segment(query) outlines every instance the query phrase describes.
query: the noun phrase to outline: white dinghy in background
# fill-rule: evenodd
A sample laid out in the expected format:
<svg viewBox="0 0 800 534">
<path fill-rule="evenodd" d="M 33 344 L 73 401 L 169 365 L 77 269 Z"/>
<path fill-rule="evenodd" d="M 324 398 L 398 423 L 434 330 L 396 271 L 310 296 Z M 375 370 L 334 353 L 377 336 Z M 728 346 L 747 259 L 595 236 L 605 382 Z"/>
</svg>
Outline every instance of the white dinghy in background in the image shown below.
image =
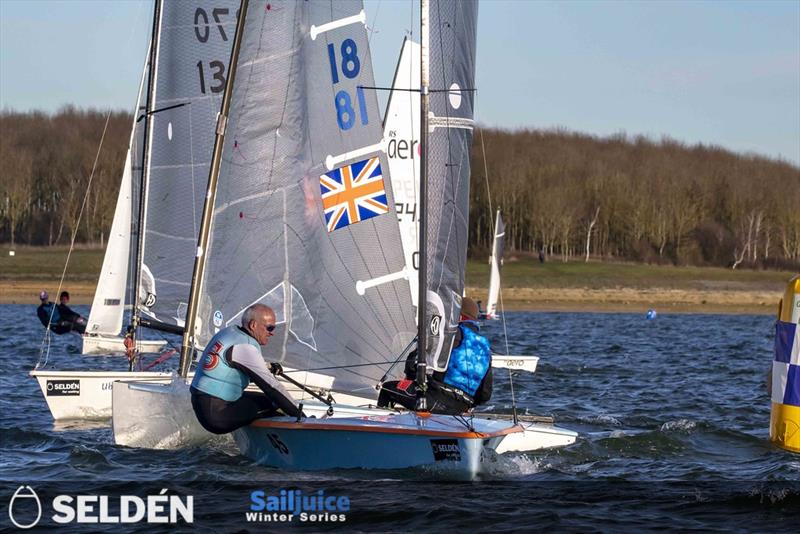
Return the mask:
<svg viewBox="0 0 800 534">
<path fill-rule="evenodd" d="M 87 323 L 86 331 L 82 336 L 82 353 L 86 355 L 124 355 L 126 350 L 122 330 L 128 281 L 132 200 L 131 155 L 136 127 L 135 121 L 132 128 L 130 144 L 127 153 L 114 216 L 99 278 Z M 139 340 L 139 349 L 144 353 L 156 353 L 167 343 L 163 340 Z"/>
<path fill-rule="evenodd" d="M 172 373 L 144 372 L 94 372 L 33 370 L 30 374 L 36 379 L 54 420 L 98 420 L 111 418 L 112 396 L 112 388 L 115 382 L 139 381 L 146 380 L 150 382 L 170 382 Z"/>
<path fill-rule="evenodd" d="M 501 216 L 500 210 L 498 208 L 496 215 L 492 253 L 490 257 L 490 280 L 487 299 L 486 310 L 482 318 L 489 320 L 498 319 L 498 303 L 500 295 L 500 269 L 503 260 L 505 236 L 505 225 Z"/>
</svg>

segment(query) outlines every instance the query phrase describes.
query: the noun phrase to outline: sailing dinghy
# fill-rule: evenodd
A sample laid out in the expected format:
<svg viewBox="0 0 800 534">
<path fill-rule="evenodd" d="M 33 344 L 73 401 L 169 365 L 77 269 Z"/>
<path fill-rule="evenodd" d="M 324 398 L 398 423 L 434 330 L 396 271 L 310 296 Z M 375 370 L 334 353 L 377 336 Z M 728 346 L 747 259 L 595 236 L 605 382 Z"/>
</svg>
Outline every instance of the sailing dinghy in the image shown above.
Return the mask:
<svg viewBox="0 0 800 534">
<path fill-rule="evenodd" d="M 408 278 L 389 188 L 385 185 L 389 172 L 378 116 L 368 45 L 362 3 L 324 1 L 281 4 L 278 9 L 266 9 L 262 2 L 242 2 L 215 150 L 215 160 L 200 237 L 183 350 L 192 349 L 196 322 L 200 344 L 205 344 L 216 329 L 232 323 L 254 300 L 274 308 L 281 326 L 270 344 L 263 348 L 265 358 L 307 368 L 330 366 L 335 389 L 356 394 L 372 391 L 384 371 L 380 364 L 410 345 L 415 330 L 421 350 L 419 385 L 424 390 L 426 360 L 433 369 L 445 369 L 458 321 L 466 255 L 466 234 L 477 2 L 441 1 L 433 11 L 422 1 L 422 153 L 419 296 L 419 328 L 414 328 Z M 243 453 L 260 463 L 294 470 L 342 468 L 401 468 L 439 463 L 470 478 L 479 472 L 483 447 L 495 448 L 505 435 L 523 432 L 515 422 L 426 414 L 423 397 L 418 412 L 299 421 L 284 417 L 258 421 L 233 433 Z M 244 162 L 234 149 L 240 147 L 250 156 Z M 431 158 L 430 185 L 426 178 L 428 152 Z M 436 90 L 428 108 L 428 86 Z M 432 206 L 428 227 L 426 206 Z M 429 85 L 428 62 L 433 63 Z"/>
<path fill-rule="evenodd" d="M 419 152 L 420 116 L 420 44 L 406 37 L 403 41 L 386 110 L 384 122 L 384 137 L 391 176 L 392 189 L 400 228 L 406 268 L 410 274 L 409 281 L 413 305 L 417 306 L 418 284 L 418 220 L 420 163 Z M 492 254 L 490 259 L 491 271 L 487 312 L 481 319 L 498 319 L 497 308 L 500 284 L 500 266 L 502 262 L 505 234 L 505 227 L 498 209 L 496 218 Z M 538 356 L 492 354 L 492 367 L 534 373 L 539 360 Z"/>
<path fill-rule="evenodd" d="M 285 441 L 295 443 L 294 432 L 306 429 L 338 441 L 353 432 L 370 447 L 388 435 L 409 434 L 401 439 L 431 439 L 430 432 L 414 436 L 414 429 L 432 425 L 437 438 L 475 440 L 475 436 L 458 436 L 473 429 L 488 440 L 494 434 L 513 451 L 572 444 L 577 434 L 546 423 L 473 420 L 473 425 L 460 425 L 460 432 L 452 433 L 452 418 L 401 413 L 373 408 L 376 384 L 391 361 L 413 338 L 415 325 L 396 224 L 388 217 L 391 196 L 382 200 L 385 207 L 376 215 L 360 212 L 340 225 L 342 216 L 352 217 L 344 210 L 322 209 L 322 183 L 359 175 L 351 170 L 329 176 L 328 169 L 371 154 L 358 150 L 358 138 L 377 155 L 378 164 L 384 164 L 382 143 L 369 143 L 369 117 L 377 117 L 375 97 L 358 89 L 372 82 L 365 48 L 364 19 L 359 3 L 311 4 L 274 4 L 267 10 L 262 2 L 243 10 L 255 28 L 264 23 L 263 42 L 256 36 L 244 37 L 243 52 L 250 55 L 231 83 L 244 77 L 246 84 L 234 86 L 232 101 L 248 94 L 248 101 L 235 106 L 229 116 L 224 107 L 219 124 L 236 125 L 243 130 L 226 133 L 221 173 L 212 176 L 198 250 L 205 251 L 195 267 L 197 297 L 191 298 L 181 368 L 188 370 L 193 346 L 201 346 L 220 328 L 237 323 L 243 310 L 255 300 L 275 309 L 279 327 L 264 354 L 268 360 L 333 374 L 331 389 L 338 401 L 330 418 L 329 406 L 313 401 L 303 403 L 307 414 L 344 421 L 333 426 L 302 427 L 309 422 L 275 419 L 258 423 L 235 434 L 246 453 L 264 463 L 299 469 L 320 467 L 298 456 L 290 463 L 267 458 L 264 452 L 275 432 L 292 433 Z M 117 443 L 139 446 L 174 447 L 210 438 L 194 420 L 184 380 L 168 385 L 126 383 L 114 385 L 114 436 Z M 354 76 L 357 63 L 363 78 L 335 89 L 350 92 L 354 116 L 334 114 L 340 135 L 329 135 L 331 124 L 314 115 L 284 86 L 267 83 L 269 74 L 277 72 L 306 84 L 300 88 L 315 97 L 326 91 L 307 80 L 322 66 L 331 72 L 331 51 L 348 55 L 347 73 Z M 309 35 L 321 30 L 325 37 L 322 57 Z M 437 461 L 424 447 L 414 461 L 418 465 Z M 350 466 L 351 457 L 332 459 L 327 467 Z M 354 38 L 342 36 L 343 29 L 356 24 L 361 31 Z M 117 405 L 148 407 L 138 415 L 128 410 L 117 410 Z M 474 450 L 462 467 L 471 472 L 476 468 Z M 308 373 L 298 381 L 311 385 L 316 373 Z M 517 435 L 529 437 L 516 445 L 508 438 Z M 341 95 L 339 106 L 346 108 L 347 97 Z M 262 110 L 253 124 L 252 109 Z M 344 242 L 346 255 L 337 251 L 338 244 Z M 369 428 L 363 431 L 348 428 L 364 424 Z M 190 325 L 194 315 L 200 315 L 195 327 Z M 370 246 L 357 246 L 366 237 Z M 338 165 L 334 153 L 344 157 Z M 465 452 L 473 446 L 463 442 Z"/>
<path fill-rule="evenodd" d="M 125 162 L 113 220 L 98 282 L 90 312 L 85 333 L 82 337 L 82 353 L 86 355 L 98 355 L 125 354 L 124 336 L 121 335 L 128 285 L 128 274 L 130 269 L 131 213 L 133 204 L 132 151 L 136 158 L 137 129 L 136 116 L 141 109 L 137 106 L 131 136 Z M 150 340 L 138 339 L 139 350 L 145 353 L 156 353 L 166 344 L 165 340 Z M 142 84 L 146 76 L 146 69 L 142 76 Z M 142 93 L 141 84 L 137 105 Z"/>
</svg>

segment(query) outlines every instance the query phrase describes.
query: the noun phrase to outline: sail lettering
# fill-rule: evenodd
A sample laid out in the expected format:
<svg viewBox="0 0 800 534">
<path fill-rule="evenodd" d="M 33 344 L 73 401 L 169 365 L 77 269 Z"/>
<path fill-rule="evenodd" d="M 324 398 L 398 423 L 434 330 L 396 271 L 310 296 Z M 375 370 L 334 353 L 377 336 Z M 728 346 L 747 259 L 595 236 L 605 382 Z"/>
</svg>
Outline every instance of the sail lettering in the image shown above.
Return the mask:
<svg viewBox="0 0 800 534">
<path fill-rule="evenodd" d="M 219 82 L 208 87 L 212 93 L 220 93 L 223 91 L 226 84 L 225 71 L 225 64 L 221 61 L 215 60 L 208 63 L 214 81 Z M 206 94 L 205 68 L 202 61 L 198 61 L 197 65 L 200 85 L 200 90 L 202 94 Z"/>
<path fill-rule="evenodd" d="M 210 33 L 209 17 L 206 11 L 202 8 L 197 8 L 194 15 L 194 20 L 195 34 L 198 41 L 205 44 L 208 40 Z M 212 16 L 216 24 L 217 29 L 223 41 L 227 41 L 228 38 L 220 18 L 221 15 L 226 15 L 230 12 L 228 8 L 212 8 Z"/>
<path fill-rule="evenodd" d="M 343 76 L 349 79 L 355 79 L 361 71 L 361 64 L 356 43 L 350 38 L 343 40 L 338 50 L 342 60 L 338 62 L 335 44 L 330 42 L 327 47 L 332 83 L 336 86 L 340 81 L 340 71 Z M 362 125 L 367 125 L 369 120 L 363 87 L 356 87 L 355 94 L 358 110 L 355 109 L 352 96 L 347 90 L 340 90 L 335 94 L 334 103 L 338 125 L 340 129 L 345 131 L 351 129 L 354 125 L 358 114 Z"/>
</svg>

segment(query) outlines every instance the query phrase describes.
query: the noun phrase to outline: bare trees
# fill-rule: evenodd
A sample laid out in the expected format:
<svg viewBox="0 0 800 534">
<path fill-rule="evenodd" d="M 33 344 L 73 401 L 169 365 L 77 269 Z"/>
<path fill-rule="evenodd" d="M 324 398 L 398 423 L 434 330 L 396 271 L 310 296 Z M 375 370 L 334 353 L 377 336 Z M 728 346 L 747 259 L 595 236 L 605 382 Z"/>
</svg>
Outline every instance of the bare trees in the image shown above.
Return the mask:
<svg viewBox="0 0 800 534">
<path fill-rule="evenodd" d="M 130 126 L 130 116 L 122 112 L 112 113 L 105 144 L 101 152 L 80 229 L 77 228 L 79 211 L 84 198 L 103 127 L 106 113 L 95 111 L 84 111 L 68 107 L 51 116 L 39 112 L 23 113 L 8 111 L 0 112 L 0 241 L 21 242 L 28 244 L 51 244 L 66 243 L 76 229 L 79 242 L 90 243 L 99 241 L 109 227 L 113 214 Z"/>
<path fill-rule="evenodd" d="M 715 147 L 686 146 L 666 138 L 655 142 L 641 137 L 628 139 L 623 133 L 604 139 L 563 131 L 510 131 L 487 129 L 476 133 L 473 151 L 469 239 L 473 253 L 483 255 L 491 244 L 493 214 L 489 207 L 480 137 L 484 138 L 493 207 L 502 207 L 507 233 L 507 249 L 528 252 L 543 250 L 562 259 L 596 257 L 640 261 L 737 266 L 777 266 L 795 269 L 800 263 L 800 168 L 789 163 L 731 153 Z M 130 115 L 113 113 L 80 228 L 75 228 L 105 119 L 105 113 L 65 108 L 56 114 L 0 112 L 0 241 L 33 244 L 65 244 L 76 229 L 79 243 L 101 243 L 111 224 L 130 128 Z"/>
<path fill-rule="evenodd" d="M 523 130 L 515 132 L 487 129 L 483 130 L 493 198 L 501 198 L 507 227 L 509 248 L 529 253 L 541 249 L 565 259 L 579 255 L 585 260 L 588 256 L 685 264 L 796 266 L 800 263 L 800 168 L 785 162 L 731 153 L 717 147 L 687 146 L 670 139 L 655 141 L 640 137 L 629 140 L 623 133 L 604 139 L 562 131 Z M 485 200 L 485 180 L 480 145 L 476 143 L 474 155 L 470 239 L 474 247 L 490 242 L 485 225 L 477 226 L 474 221 L 490 218 Z"/>
</svg>

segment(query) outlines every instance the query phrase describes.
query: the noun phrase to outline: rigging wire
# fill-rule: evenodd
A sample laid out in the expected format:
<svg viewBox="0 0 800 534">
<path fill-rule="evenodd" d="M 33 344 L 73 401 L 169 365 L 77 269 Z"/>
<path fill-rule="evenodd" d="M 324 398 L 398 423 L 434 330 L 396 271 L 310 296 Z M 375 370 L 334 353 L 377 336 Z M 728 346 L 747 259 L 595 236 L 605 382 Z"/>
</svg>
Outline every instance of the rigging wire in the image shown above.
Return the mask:
<svg viewBox="0 0 800 534">
<path fill-rule="evenodd" d="M 110 109 L 107 114 L 101 137 L 83 199 L 73 231 L 67 256 L 56 293 L 58 295 L 61 291 L 75 242 L 87 201 L 91 191 L 91 187 L 96 170 L 105 137 L 112 112 Z M 51 342 L 50 327 L 52 323 L 52 318 L 56 308 L 55 302 L 51 310 L 46 331 L 40 347 L 39 358 L 35 366 L 36 369 L 47 364 L 49 357 Z M 44 362 L 41 361 L 44 354 Z"/>
<path fill-rule="evenodd" d="M 489 216 L 491 235 L 494 237 L 496 230 L 494 226 L 494 220 L 493 216 L 494 212 L 491 199 L 491 192 L 488 177 L 488 170 L 483 131 L 482 127 L 480 131 L 481 149 L 484 168 L 484 174 L 487 191 L 487 198 L 489 205 L 490 212 Z M 503 329 L 504 342 L 506 355 L 510 354 L 507 331 L 507 327 L 502 290 L 498 291 L 500 303 L 500 312 Z M 508 369 L 513 417 L 515 424 L 517 423 L 517 411 L 513 380 L 513 371 Z M 493 256 L 492 261 L 496 260 Z"/>
</svg>

